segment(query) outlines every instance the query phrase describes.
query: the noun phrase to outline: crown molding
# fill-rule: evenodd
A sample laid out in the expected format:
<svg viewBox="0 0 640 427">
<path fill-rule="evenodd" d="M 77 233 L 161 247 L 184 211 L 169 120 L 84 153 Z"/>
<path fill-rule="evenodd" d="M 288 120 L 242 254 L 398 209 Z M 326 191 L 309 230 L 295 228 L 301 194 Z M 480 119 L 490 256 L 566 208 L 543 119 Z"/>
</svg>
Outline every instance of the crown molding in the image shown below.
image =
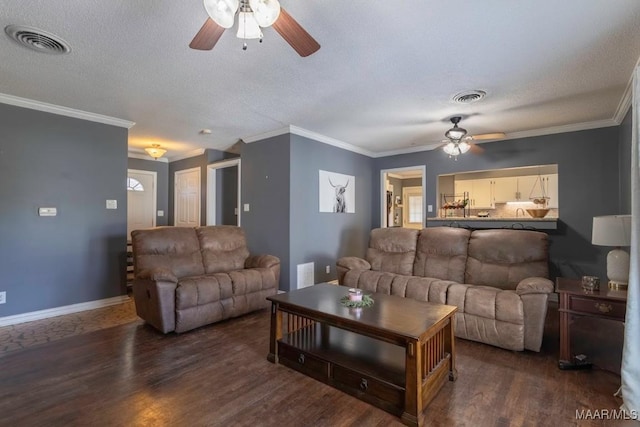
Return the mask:
<svg viewBox="0 0 640 427">
<path fill-rule="evenodd" d="M 135 125 L 135 122 L 84 111 L 56 105 L 43 102 L 0 93 L 0 103 L 2 103 L 24 108 L 75 118 L 130 129 Z"/>
<path fill-rule="evenodd" d="M 290 126 L 285 127 L 263 133 L 247 137 L 240 138 L 242 141 L 247 144 L 256 142 L 273 137 L 289 133 L 291 133 Z"/>
<path fill-rule="evenodd" d="M 622 123 L 628 111 L 631 106 L 633 95 L 632 90 L 635 71 L 640 65 L 640 57 L 639 57 L 634 67 L 624 92 L 619 104 L 614 114 L 613 119 L 618 125 Z"/>
<path fill-rule="evenodd" d="M 504 140 L 517 139 L 538 136 L 542 136 L 561 133 L 566 133 L 601 128 L 610 127 L 620 125 L 612 119 L 606 119 L 604 120 L 599 120 L 588 122 L 557 126 L 510 133 L 507 134 L 506 138 L 500 140 L 500 141 Z"/>
<path fill-rule="evenodd" d="M 128 158 L 133 158 L 157 162 L 167 163 L 170 161 L 165 157 L 163 157 L 156 159 L 151 158 L 148 154 L 142 152 L 138 152 L 130 150 L 129 152 L 128 150 Z"/>
<path fill-rule="evenodd" d="M 374 152 L 337 139 L 333 138 L 311 131 L 296 126 L 290 125 L 290 133 L 300 136 L 304 137 L 349 151 L 364 155 L 370 157 L 374 157 Z"/>
<path fill-rule="evenodd" d="M 184 153 L 173 156 L 170 156 L 168 161 L 171 162 L 199 156 L 204 154 L 207 150 L 204 148 L 199 148 Z"/>
</svg>

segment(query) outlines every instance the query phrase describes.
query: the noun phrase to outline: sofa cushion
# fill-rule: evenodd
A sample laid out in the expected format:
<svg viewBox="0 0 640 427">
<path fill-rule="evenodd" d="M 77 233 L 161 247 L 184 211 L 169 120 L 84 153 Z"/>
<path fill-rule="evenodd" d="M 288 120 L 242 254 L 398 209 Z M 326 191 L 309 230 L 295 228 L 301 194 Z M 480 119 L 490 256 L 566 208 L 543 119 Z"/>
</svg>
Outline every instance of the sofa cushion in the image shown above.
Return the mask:
<svg viewBox="0 0 640 427">
<path fill-rule="evenodd" d="M 418 234 L 418 230 L 401 228 L 379 228 L 371 231 L 369 247 L 366 254 L 366 259 L 371 265 L 372 270 L 408 275 L 412 275 Z"/>
<path fill-rule="evenodd" d="M 503 289 L 515 289 L 519 282 L 528 277 L 548 277 L 548 244 L 547 235 L 542 232 L 523 230 L 497 229 L 493 230 L 477 230 L 472 233 L 469 243 L 464 282 L 469 284 L 493 286 Z"/>
<path fill-rule="evenodd" d="M 217 274 L 206 275 L 184 278 L 179 280 L 175 295 L 176 301 L 176 309 L 180 310 L 193 307 L 200 306 L 232 297 L 232 284 L 231 277 L 225 273 L 215 273 Z"/>
<path fill-rule="evenodd" d="M 199 240 L 205 272 L 210 273 L 225 272 L 243 269 L 245 265 L 245 261 L 249 256 L 244 231 L 240 227 L 234 226 L 212 226 L 208 227 L 199 227 L 195 229 Z"/>
<path fill-rule="evenodd" d="M 381 293 L 406 297 L 422 301 L 427 301 L 444 304 L 446 303 L 447 289 L 453 282 L 432 278 L 400 275 L 392 273 L 366 270 L 350 270 L 345 275 L 343 285 L 377 293 Z"/>
<path fill-rule="evenodd" d="M 234 296 L 239 295 L 243 295 L 264 290 L 276 289 L 278 285 L 272 269 L 268 268 L 254 268 L 235 271 L 232 271 L 228 273 L 232 281 L 232 291 Z"/>
<path fill-rule="evenodd" d="M 202 275 L 204 271 L 198 238 L 194 229 L 190 227 L 160 227 L 152 229 L 136 230 L 131 232 L 136 274 L 143 271 L 151 271 L 161 267 L 168 270 L 179 279 L 183 277 Z"/>
<path fill-rule="evenodd" d="M 467 258 L 467 251 L 469 239 L 471 233 L 468 229 L 447 227 L 433 227 L 423 229 L 418 238 L 414 265 L 413 266 L 413 275 L 417 276 L 430 277 L 454 281 L 460 283 L 464 282 L 464 271 Z"/>
</svg>

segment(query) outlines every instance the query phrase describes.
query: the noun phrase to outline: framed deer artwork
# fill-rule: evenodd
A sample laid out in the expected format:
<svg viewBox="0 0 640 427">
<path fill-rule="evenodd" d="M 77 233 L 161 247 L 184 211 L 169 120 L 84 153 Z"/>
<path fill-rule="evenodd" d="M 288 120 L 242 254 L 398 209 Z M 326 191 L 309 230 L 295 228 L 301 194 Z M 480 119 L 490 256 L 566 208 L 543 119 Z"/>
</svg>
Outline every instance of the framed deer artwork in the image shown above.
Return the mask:
<svg viewBox="0 0 640 427">
<path fill-rule="evenodd" d="M 342 213 L 355 213 L 355 177 L 338 173 L 319 170 L 319 212 Z"/>
</svg>

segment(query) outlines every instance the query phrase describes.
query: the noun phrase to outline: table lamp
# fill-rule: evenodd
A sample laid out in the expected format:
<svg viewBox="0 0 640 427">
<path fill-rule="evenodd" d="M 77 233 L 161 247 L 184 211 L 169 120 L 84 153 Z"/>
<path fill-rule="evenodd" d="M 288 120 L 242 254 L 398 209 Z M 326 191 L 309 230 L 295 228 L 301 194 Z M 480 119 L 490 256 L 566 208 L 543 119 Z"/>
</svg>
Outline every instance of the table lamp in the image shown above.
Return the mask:
<svg viewBox="0 0 640 427">
<path fill-rule="evenodd" d="M 608 216 L 599 216 L 593 218 L 592 238 L 592 245 L 609 246 L 616 247 L 607 254 L 607 268 L 608 284 L 609 288 L 622 290 L 627 289 L 628 283 L 630 259 L 629 253 L 620 247 L 630 246 L 631 226 L 631 215 L 610 215 Z"/>
</svg>

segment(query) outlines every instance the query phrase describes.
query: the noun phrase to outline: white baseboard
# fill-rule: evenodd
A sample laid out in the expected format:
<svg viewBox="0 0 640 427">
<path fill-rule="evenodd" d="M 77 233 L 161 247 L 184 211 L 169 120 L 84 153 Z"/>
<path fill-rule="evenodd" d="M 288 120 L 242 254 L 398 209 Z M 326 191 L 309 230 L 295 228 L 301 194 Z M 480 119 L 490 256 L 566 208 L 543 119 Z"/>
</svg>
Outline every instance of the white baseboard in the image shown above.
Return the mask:
<svg viewBox="0 0 640 427">
<path fill-rule="evenodd" d="M 120 304 L 130 300 L 129 296 L 125 295 L 99 300 L 80 303 L 48 309 L 19 314 L 10 316 L 0 317 L 0 327 L 12 325 L 69 314 Z"/>
</svg>

